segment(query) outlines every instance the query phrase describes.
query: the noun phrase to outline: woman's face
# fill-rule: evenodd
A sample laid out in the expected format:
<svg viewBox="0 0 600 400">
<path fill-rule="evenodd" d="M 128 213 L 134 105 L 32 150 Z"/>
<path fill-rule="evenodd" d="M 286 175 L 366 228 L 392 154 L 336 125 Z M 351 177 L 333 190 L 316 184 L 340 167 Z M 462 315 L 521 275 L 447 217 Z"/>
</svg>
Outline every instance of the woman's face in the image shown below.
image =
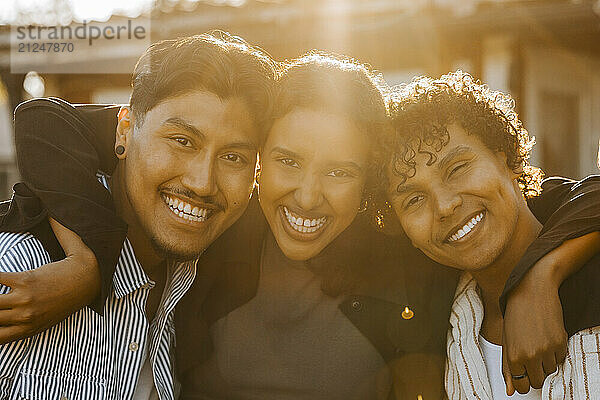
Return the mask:
<svg viewBox="0 0 600 400">
<path fill-rule="evenodd" d="M 261 168 L 259 198 L 261 206 L 279 247 L 288 258 L 296 260 L 307 260 L 317 255 L 343 231 L 348 227 L 357 214 L 363 195 L 370 152 L 370 144 L 367 137 L 348 117 L 297 107 L 274 123 L 261 154 Z"/>
</svg>

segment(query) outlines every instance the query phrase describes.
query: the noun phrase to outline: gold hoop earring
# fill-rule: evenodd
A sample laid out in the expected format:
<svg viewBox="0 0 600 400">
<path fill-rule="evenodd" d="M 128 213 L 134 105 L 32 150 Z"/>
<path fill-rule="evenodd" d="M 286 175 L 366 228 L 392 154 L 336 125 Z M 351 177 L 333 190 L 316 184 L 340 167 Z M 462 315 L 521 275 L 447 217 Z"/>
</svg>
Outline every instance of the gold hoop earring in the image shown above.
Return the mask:
<svg viewBox="0 0 600 400">
<path fill-rule="evenodd" d="M 361 213 L 365 212 L 368 208 L 368 199 L 364 199 L 360 201 L 362 202 L 361 203 L 359 207 L 358 212 Z"/>
</svg>

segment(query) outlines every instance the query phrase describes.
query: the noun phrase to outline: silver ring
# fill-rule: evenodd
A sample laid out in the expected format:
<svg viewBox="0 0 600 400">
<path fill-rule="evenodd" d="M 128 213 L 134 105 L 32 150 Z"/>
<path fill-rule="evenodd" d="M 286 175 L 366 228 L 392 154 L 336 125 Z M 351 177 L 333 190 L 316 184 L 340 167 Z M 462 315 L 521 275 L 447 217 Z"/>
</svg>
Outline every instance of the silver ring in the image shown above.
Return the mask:
<svg viewBox="0 0 600 400">
<path fill-rule="evenodd" d="M 514 380 L 518 380 L 528 377 L 527 373 L 523 373 L 525 374 L 517 375 L 511 375 L 512 379 Z"/>
</svg>

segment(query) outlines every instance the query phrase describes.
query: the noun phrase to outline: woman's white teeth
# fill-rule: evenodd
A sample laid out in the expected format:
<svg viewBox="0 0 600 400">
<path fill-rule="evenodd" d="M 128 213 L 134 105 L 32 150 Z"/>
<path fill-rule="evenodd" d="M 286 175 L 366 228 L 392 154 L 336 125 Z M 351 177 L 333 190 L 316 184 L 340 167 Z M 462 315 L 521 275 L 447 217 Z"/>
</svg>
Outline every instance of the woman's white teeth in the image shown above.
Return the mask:
<svg viewBox="0 0 600 400">
<path fill-rule="evenodd" d="M 325 222 L 327 221 L 327 217 L 325 216 L 315 219 L 302 218 L 302 217 L 294 215 L 284 205 L 283 209 L 286 217 L 291 227 L 295 230 L 299 232 L 306 233 L 311 233 L 315 232 L 324 226 Z"/>
<path fill-rule="evenodd" d="M 164 200 L 174 214 L 185 220 L 197 222 L 202 222 L 207 219 L 208 209 L 201 208 L 194 206 L 179 199 L 175 198 L 171 198 L 167 196 L 164 196 Z"/>
<path fill-rule="evenodd" d="M 470 232 L 475 226 L 479 222 L 482 220 L 483 216 L 483 212 L 481 212 L 469 221 L 461 228 L 448 239 L 451 242 L 455 241 L 460 239 Z"/>
</svg>

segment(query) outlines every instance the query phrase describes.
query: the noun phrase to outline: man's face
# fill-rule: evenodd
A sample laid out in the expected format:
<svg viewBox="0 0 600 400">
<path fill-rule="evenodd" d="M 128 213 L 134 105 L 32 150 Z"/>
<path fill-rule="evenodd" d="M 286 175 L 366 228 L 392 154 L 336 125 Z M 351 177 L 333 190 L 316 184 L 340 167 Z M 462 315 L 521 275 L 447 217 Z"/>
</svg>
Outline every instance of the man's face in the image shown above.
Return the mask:
<svg viewBox="0 0 600 400">
<path fill-rule="evenodd" d="M 287 257 L 296 260 L 305 260 L 316 256 L 350 224 L 358 212 L 364 187 L 370 148 L 366 135 L 357 128 L 348 117 L 305 109 L 296 109 L 274 123 L 261 155 L 260 203 L 269 225 L 280 248 Z"/>
<path fill-rule="evenodd" d="M 243 101 L 237 98 L 223 100 L 213 93 L 202 91 L 197 91 L 162 101 L 145 115 L 144 122 L 134 129 L 133 123 L 126 136 L 126 153 L 122 162 L 124 180 L 121 186 L 126 194 L 125 214 L 130 213 L 134 218 L 127 218 L 131 231 L 137 229 L 151 241 L 154 248 L 164 255 L 179 259 L 189 259 L 198 255 L 241 216 L 247 206 L 252 190 L 259 136 L 253 124 L 253 120 Z"/>
<path fill-rule="evenodd" d="M 455 124 L 447 127 L 450 137 L 449 143 L 438 153 L 431 150 L 438 158 L 434 164 L 427 167 L 428 155 L 416 153 L 416 174 L 401 185 L 401 179 L 388 168 L 390 179 L 389 197 L 395 212 L 403 228 L 415 247 L 419 248 L 428 256 L 439 263 L 465 270 L 477 270 L 485 268 L 500 256 L 512 239 L 517 226 L 519 213 L 527 205 L 516 181 L 517 174 L 507 166 L 504 154 L 491 151 L 474 135 L 470 135 L 460 126 Z"/>
</svg>

